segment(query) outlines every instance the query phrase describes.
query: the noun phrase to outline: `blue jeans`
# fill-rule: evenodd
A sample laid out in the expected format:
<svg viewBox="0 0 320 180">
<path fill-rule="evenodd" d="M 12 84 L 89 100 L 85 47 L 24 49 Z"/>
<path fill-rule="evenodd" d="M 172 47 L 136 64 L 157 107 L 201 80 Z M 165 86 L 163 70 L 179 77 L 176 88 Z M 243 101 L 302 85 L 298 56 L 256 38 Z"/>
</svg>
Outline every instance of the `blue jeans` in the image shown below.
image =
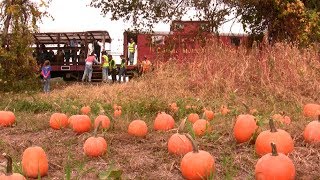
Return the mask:
<svg viewBox="0 0 320 180">
<path fill-rule="evenodd" d="M 42 80 L 44 81 L 44 91 L 45 93 L 49 93 L 50 89 L 50 78 Z"/>
<path fill-rule="evenodd" d="M 86 77 L 87 75 L 88 77 L 88 81 L 91 82 L 92 72 L 93 70 L 92 65 L 90 65 L 86 64 L 85 67 L 84 73 L 82 79 L 82 81 L 84 81 Z"/>
<path fill-rule="evenodd" d="M 108 79 L 109 67 L 103 67 L 102 69 L 102 73 L 103 81 L 106 81 Z"/>
<path fill-rule="evenodd" d="M 134 52 L 129 52 L 129 59 L 130 65 L 133 65 L 134 59 Z"/>
<path fill-rule="evenodd" d="M 119 75 L 118 73 L 119 78 L 118 81 L 121 82 L 121 75 L 123 78 L 123 82 L 127 81 L 126 80 L 125 78 L 127 77 L 125 77 L 126 73 L 126 69 L 124 68 L 120 68 L 119 71 Z"/>
</svg>

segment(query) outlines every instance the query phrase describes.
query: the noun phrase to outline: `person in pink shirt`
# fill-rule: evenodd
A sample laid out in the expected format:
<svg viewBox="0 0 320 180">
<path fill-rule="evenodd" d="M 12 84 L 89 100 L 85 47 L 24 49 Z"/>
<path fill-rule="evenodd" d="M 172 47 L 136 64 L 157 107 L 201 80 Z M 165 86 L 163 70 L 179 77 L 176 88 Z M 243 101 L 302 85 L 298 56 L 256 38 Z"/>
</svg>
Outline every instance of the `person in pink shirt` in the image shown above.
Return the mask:
<svg viewBox="0 0 320 180">
<path fill-rule="evenodd" d="M 91 82 L 92 73 L 93 69 L 92 67 L 94 62 L 98 64 L 101 64 L 97 61 L 96 57 L 98 56 L 92 52 L 90 56 L 88 56 L 85 60 L 85 68 L 84 73 L 82 78 L 82 82 L 85 81 L 85 80 L 88 75 L 88 81 Z"/>
</svg>

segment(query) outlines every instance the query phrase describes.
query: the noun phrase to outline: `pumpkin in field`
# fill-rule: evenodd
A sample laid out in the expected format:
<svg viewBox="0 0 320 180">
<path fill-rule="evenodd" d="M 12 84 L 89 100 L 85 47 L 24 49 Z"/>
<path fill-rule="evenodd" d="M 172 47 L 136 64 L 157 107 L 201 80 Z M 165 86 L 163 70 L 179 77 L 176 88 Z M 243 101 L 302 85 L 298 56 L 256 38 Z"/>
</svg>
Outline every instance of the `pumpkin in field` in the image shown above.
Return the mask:
<svg viewBox="0 0 320 180">
<path fill-rule="evenodd" d="M 185 125 L 186 119 L 186 117 L 181 123 L 176 133 L 171 136 L 168 141 L 168 149 L 169 153 L 177 155 L 183 155 L 187 153 L 192 151 L 192 144 L 185 134 L 182 134 Z"/>
<path fill-rule="evenodd" d="M 320 142 L 320 115 L 318 115 L 318 120 L 313 121 L 311 122 L 305 127 L 303 135 L 305 141 L 309 143 L 316 143 Z"/>
<path fill-rule="evenodd" d="M 72 124 L 72 128 L 74 132 L 78 133 L 78 134 L 90 131 L 91 129 L 91 121 L 89 117 L 90 116 L 84 115 L 74 115 L 69 118 L 69 122 Z"/>
<path fill-rule="evenodd" d="M 49 123 L 51 128 L 56 129 L 66 128 L 67 127 L 69 123 L 68 122 L 68 118 L 66 114 L 62 113 L 53 113 L 50 118 Z"/>
<path fill-rule="evenodd" d="M 210 124 L 207 120 L 203 119 L 200 119 L 198 120 L 194 123 L 192 127 L 194 132 L 197 136 L 203 136 L 206 132 L 210 132 L 212 129 L 211 125 Z"/>
<path fill-rule="evenodd" d="M 316 118 L 320 113 L 320 105 L 318 104 L 311 103 L 304 105 L 303 110 L 303 115 L 306 117 L 312 118 Z"/>
<path fill-rule="evenodd" d="M 6 174 L 2 174 L 2 176 L 0 173 L 0 180 L 25 180 L 26 178 L 22 175 L 18 173 L 13 173 L 12 170 L 12 158 L 8 155 L 4 153 L 3 155 L 6 159 L 7 161 Z"/>
<path fill-rule="evenodd" d="M 220 113 L 223 115 L 226 115 L 231 112 L 230 111 L 227 107 L 228 106 L 222 105 L 220 109 Z"/>
<path fill-rule="evenodd" d="M 199 115 L 196 113 L 192 113 L 188 115 L 188 120 L 193 123 L 200 119 Z"/>
<path fill-rule="evenodd" d="M 164 113 L 166 112 L 160 112 L 162 113 L 158 113 L 158 114 L 154 121 L 154 130 L 166 131 L 174 128 L 175 124 L 175 122 L 172 116 L 168 114 Z"/>
<path fill-rule="evenodd" d="M 274 114 L 272 117 L 273 120 L 282 124 L 286 124 L 287 125 L 291 124 L 291 118 L 288 116 L 283 115 L 286 113 L 282 112 L 281 114 Z"/>
<path fill-rule="evenodd" d="M 178 107 L 176 103 L 170 103 L 169 105 L 170 111 L 174 112 L 178 112 L 179 107 Z"/>
<path fill-rule="evenodd" d="M 207 110 L 209 109 L 204 108 L 204 119 L 205 119 L 209 121 L 213 120 L 214 116 L 214 112 L 211 110 Z"/>
<path fill-rule="evenodd" d="M 255 117 L 251 115 L 247 114 L 242 114 L 237 117 L 236 120 L 233 130 L 234 136 L 237 142 L 239 143 L 243 143 L 249 141 L 253 135 L 256 131 L 258 127 L 256 124 Z"/>
<path fill-rule="evenodd" d="M 207 151 L 199 150 L 195 142 L 189 134 L 187 134 L 188 139 L 192 142 L 193 147 L 193 151 L 189 152 L 185 154 L 181 161 L 180 166 L 181 172 L 184 178 L 187 179 L 194 180 L 209 179 L 207 178 L 215 172 L 215 161 L 213 156 L 209 153 Z"/>
<path fill-rule="evenodd" d="M 133 135 L 131 136 L 141 137 L 145 137 L 147 135 L 148 129 L 147 125 L 144 121 L 140 120 L 135 120 L 131 122 L 128 127 L 128 134 Z"/>
<path fill-rule="evenodd" d="M 83 115 L 87 115 L 91 112 L 91 108 L 89 106 L 85 106 L 80 109 L 82 110 L 80 110 Z"/>
<path fill-rule="evenodd" d="M 258 180 L 267 180 L 271 179 L 278 180 L 294 180 L 295 178 L 295 168 L 293 163 L 291 159 L 287 156 L 282 153 L 278 153 L 276 144 L 272 143 L 271 144 L 270 148 L 272 149 L 271 153 L 266 154 L 259 159 L 255 167 L 255 179 Z"/>
<path fill-rule="evenodd" d="M 0 111 L 0 127 L 5 127 L 13 125 L 15 121 L 15 116 L 13 112 L 9 111 Z"/>
<path fill-rule="evenodd" d="M 101 121 L 101 126 L 99 126 L 103 129 L 107 129 L 106 130 L 110 128 L 110 123 L 111 123 L 109 118 L 105 115 L 100 115 L 96 117 L 94 123 L 94 129 L 95 127 L 96 129 Z"/>
<path fill-rule="evenodd" d="M 261 156 L 262 156 L 268 153 L 271 153 L 272 150 L 270 144 L 272 142 L 276 144 L 278 152 L 280 152 L 287 155 L 289 153 L 293 151 L 294 147 L 294 143 L 289 133 L 281 129 L 276 129 L 275 127 L 272 119 L 269 120 L 270 130 L 267 130 L 260 133 L 257 138 L 255 144 L 256 153 Z"/>
<path fill-rule="evenodd" d="M 103 155 L 107 150 L 107 144 L 106 140 L 102 137 L 97 137 L 97 131 L 102 123 L 103 122 L 99 122 L 98 126 L 95 128 L 94 132 L 94 136 L 88 138 L 85 142 L 83 147 L 84 151 L 84 153 L 88 156 L 93 157 L 97 157 Z"/>
<path fill-rule="evenodd" d="M 123 111 L 118 109 L 114 111 L 114 117 L 117 118 L 121 116 L 122 112 Z"/>
<path fill-rule="evenodd" d="M 22 168 L 23 172 L 26 177 L 34 178 L 38 178 L 38 175 L 42 177 L 43 176 L 47 175 L 49 166 L 47 156 L 45 152 L 42 148 L 38 146 L 33 146 L 35 147 L 30 147 L 26 149 L 23 153 L 22 158 Z"/>
</svg>

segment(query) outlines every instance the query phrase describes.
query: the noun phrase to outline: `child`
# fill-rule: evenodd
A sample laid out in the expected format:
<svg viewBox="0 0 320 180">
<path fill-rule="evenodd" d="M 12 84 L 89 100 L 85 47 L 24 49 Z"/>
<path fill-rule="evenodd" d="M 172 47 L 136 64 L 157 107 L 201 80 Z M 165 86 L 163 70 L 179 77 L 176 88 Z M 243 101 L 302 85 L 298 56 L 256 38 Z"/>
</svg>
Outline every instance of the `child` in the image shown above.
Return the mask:
<svg viewBox="0 0 320 180">
<path fill-rule="evenodd" d="M 42 70 L 41 68 L 41 73 L 43 77 L 44 83 L 44 91 L 45 93 L 49 93 L 50 87 L 50 83 L 51 73 L 50 75 L 51 70 L 50 61 L 48 60 L 46 60 L 43 65 Z"/>
</svg>

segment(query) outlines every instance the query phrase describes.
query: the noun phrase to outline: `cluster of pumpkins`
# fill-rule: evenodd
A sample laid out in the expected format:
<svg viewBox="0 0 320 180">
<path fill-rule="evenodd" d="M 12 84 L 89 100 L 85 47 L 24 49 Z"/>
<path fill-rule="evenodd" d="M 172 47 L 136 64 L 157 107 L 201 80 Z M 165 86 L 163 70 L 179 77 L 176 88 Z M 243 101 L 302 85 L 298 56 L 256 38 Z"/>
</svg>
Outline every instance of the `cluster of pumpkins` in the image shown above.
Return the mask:
<svg viewBox="0 0 320 180">
<path fill-rule="evenodd" d="M 187 120 L 191 122 L 193 131 L 196 136 L 200 137 L 212 131 L 210 123 L 215 117 L 215 113 L 205 108 L 201 119 L 197 113 L 191 113 L 182 121 L 175 134 L 170 137 L 167 144 L 169 153 L 182 156 L 180 167 L 182 175 L 187 179 L 205 179 L 210 176 L 215 172 L 215 159 L 209 152 L 199 149 L 194 139 L 188 133 L 183 133 L 183 129 Z M 294 150 L 294 142 L 289 133 L 284 130 L 275 128 L 273 119 L 287 124 L 291 122 L 289 117 L 278 114 L 269 120 L 270 130 L 261 131 L 255 141 L 255 149 L 257 154 L 261 157 L 257 162 L 255 169 L 255 175 L 256 179 L 295 179 L 295 168 L 291 159 L 287 155 Z M 79 134 L 90 131 L 92 126 L 89 115 L 90 111 L 90 107 L 86 106 L 81 109 L 81 114 L 68 117 L 62 113 L 55 113 L 51 115 L 49 123 L 51 128 L 56 129 L 71 127 L 73 131 Z M 27 148 L 23 153 L 22 160 L 22 168 L 25 176 L 35 178 L 46 175 L 48 171 L 48 160 L 44 151 L 41 147 L 35 146 Z M 88 156 L 95 157 L 103 155 L 107 149 L 107 141 L 102 137 L 97 137 L 97 130 L 100 128 L 108 129 L 110 126 L 110 119 L 105 115 L 102 107 L 100 105 L 100 115 L 95 118 L 94 123 L 94 136 L 88 138 L 84 143 L 83 147 L 84 153 Z M 252 110 L 251 113 L 238 115 L 233 130 L 235 139 L 237 143 L 243 143 L 252 140 L 253 135 L 258 132 L 258 126 L 255 118 L 252 114 L 257 110 Z M 318 117 L 318 119 L 309 123 L 304 130 L 304 140 L 309 143 L 320 142 L 320 105 L 316 104 L 305 104 L 303 111 L 303 115 L 310 118 Z M 171 115 L 164 112 L 159 112 L 156 117 L 153 124 L 154 131 L 167 131 L 172 129 L 176 126 L 174 119 Z M 141 120 L 133 120 L 128 127 L 128 134 L 138 137 L 145 137 L 148 132 L 147 124 Z M 15 115 L 10 111 L 0 111 L 0 126 L 11 126 L 15 121 Z M 0 179 L 7 176 L 24 177 L 16 173 L 12 173 L 12 160 L 7 154 L 2 155 L 8 159 L 8 163 L 7 174 L 0 175 Z M 121 117 L 122 106 L 113 105 L 114 112 L 113 117 Z M 225 115 L 231 111 L 225 106 L 220 107 L 220 114 Z M 172 112 L 177 112 L 179 108 L 175 103 L 169 105 Z"/>
</svg>

